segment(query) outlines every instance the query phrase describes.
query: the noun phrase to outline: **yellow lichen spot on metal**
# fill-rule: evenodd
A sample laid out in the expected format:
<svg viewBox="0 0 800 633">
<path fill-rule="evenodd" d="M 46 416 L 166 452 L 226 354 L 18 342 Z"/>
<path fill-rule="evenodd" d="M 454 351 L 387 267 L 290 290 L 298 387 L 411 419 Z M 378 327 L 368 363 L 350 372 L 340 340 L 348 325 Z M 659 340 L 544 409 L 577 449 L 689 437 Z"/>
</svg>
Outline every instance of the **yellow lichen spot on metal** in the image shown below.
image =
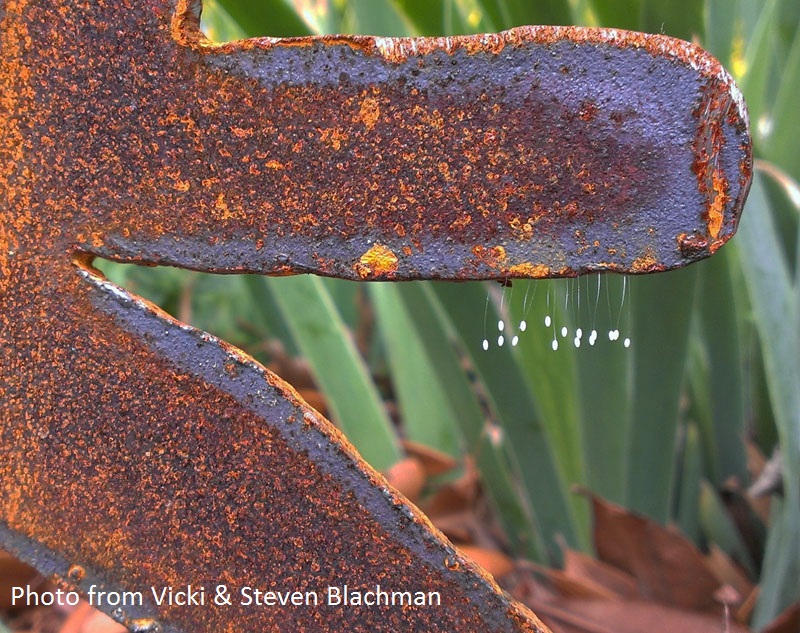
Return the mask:
<svg viewBox="0 0 800 633">
<path fill-rule="evenodd" d="M 362 279 L 373 277 L 390 277 L 398 270 L 398 258 L 393 251 L 380 243 L 376 243 L 362 255 L 355 267 L 356 271 Z"/>
</svg>

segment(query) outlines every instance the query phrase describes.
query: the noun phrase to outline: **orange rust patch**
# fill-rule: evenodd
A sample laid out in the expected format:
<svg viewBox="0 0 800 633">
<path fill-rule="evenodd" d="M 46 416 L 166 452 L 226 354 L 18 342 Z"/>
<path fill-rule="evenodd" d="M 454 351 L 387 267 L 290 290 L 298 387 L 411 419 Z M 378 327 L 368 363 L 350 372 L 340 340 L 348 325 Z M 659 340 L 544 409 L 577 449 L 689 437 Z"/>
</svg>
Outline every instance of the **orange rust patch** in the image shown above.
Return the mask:
<svg viewBox="0 0 800 633">
<path fill-rule="evenodd" d="M 318 226 L 319 222 L 316 217 L 312 214 L 305 214 L 295 219 L 292 223 L 292 228 L 294 232 L 300 232 L 304 230 L 309 227 L 313 227 Z"/>
<path fill-rule="evenodd" d="M 517 216 L 509 221 L 509 225 L 513 230 L 517 238 L 528 240 L 532 238 L 533 232 L 533 227 L 530 221 L 524 221 Z"/>
<path fill-rule="evenodd" d="M 444 126 L 444 117 L 438 109 L 434 109 L 429 115 L 425 112 L 425 122 L 438 131 L 442 130 Z"/>
<path fill-rule="evenodd" d="M 707 77 L 727 76 L 720 63 L 706 54 L 699 46 L 667 36 L 646 34 L 618 29 L 576 27 L 572 26 L 522 26 L 498 33 L 486 34 L 478 36 L 459 36 L 428 38 L 404 38 L 358 37 L 343 38 L 342 43 L 352 46 L 361 45 L 366 52 L 376 52 L 390 62 L 400 63 L 441 50 L 451 55 L 461 48 L 469 54 L 486 54 L 499 55 L 506 46 L 520 48 L 531 42 L 539 44 L 551 44 L 565 41 L 591 45 L 606 44 L 619 48 L 644 49 L 653 56 L 676 59 L 691 66 Z"/>
<path fill-rule="evenodd" d="M 455 231 L 459 231 L 463 229 L 471 223 L 472 219 L 471 215 L 463 215 L 452 222 L 449 226 L 450 230 Z"/>
<path fill-rule="evenodd" d="M 0 225 L 0 289 L 4 294 L 7 289 L 9 283 L 9 279 L 11 275 L 11 268 L 9 259 L 13 254 L 17 247 L 15 241 L 12 241 L 12 237 L 1 222 Z"/>
<path fill-rule="evenodd" d="M 719 169 L 713 173 L 712 179 L 713 195 L 713 200 L 708 210 L 708 230 L 711 237 L 717 239 L 722 226 L 724 217 L 724 210 L 728 200 L 728 181 Z"/>
<path fill-rule="evenodd" d="M 235 214 L 231 212 L 227 203 L 225 200 L 225 193 L 219 193 L 215 203 L 214 208 L 217 213 L 215 214 L 219 219 L 226 220 L 231 218 L 235 216 Z"/>
<path fill-rule="evenodd" d="M 506 252 L 503 246 L 485 247 L 477 244 L 472 250 L 473 254 L 483 263 L 493 268 L 499 267 L 506 258 Z"/>
<path fill-rule="evenodd" d="M 709 252 L 713 253 L 720 244 L 718 241 L 709 242 L 708 238 L 704 235 L 681 233 L 677 238 L 677 245 L 684 257 L 691 259 L 701 257 L 704 253 Z"/>
<path fill-rule="evenodd" d="M 331 147 L 335 150 L 340 150 L 343 144 L 348 140 L 349 136 L 344 130 L 337 128 L 327 128 L 322 130 L 321 131 L 320 140 Z"/>
<path fill-rule="evenodd" d="M 355 266 L 356 271 L 362 279 L 373 277 L 386 276 L 390 277 L 398 270 L 398 258 L 393 251 L 380 243 L 376 243 L 362 255 L 359 261 Z"/>
<path fill-rule="evenodd" d="M 633 272 L 645 272 L 653 270 L 658 267 L 658 261 L 652 251 L 648 250 L 647 252 L 634 260 L 631 267 Z"/>
<path fill-rule="evenodd" d="M 252 128 L 230 127 L 231 131 L 233 135 L 240 139 L 249 138 L 254 135 L 254 131 Z"/>
<path fill-rule="evenodd" d="M 546 278 L 550 275 L 551 269 L 549 266 L 542 264 L 533 264 L 529 262 L 524 262 L 512 266 L 508 269 L 509 275 L 516 277 L 522 277 L 536 279 Z"/>
<path fill-rule="evenodd" d="M 371 130 L 376 124 L 380 116 L 380 107 L 378 102 L 375 98 L 367 97 L 362 101 L 359 114 L 359 118 L 364 124 L 368 130 Z"/>
</svg>

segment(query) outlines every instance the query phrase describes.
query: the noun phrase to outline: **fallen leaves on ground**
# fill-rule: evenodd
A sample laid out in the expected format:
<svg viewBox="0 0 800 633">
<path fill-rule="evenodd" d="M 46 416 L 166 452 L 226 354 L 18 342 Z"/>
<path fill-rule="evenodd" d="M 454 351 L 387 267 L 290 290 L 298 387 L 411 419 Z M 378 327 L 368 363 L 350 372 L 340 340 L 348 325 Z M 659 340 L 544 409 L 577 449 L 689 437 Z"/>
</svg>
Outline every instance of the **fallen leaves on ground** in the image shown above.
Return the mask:
<svg viewBox="0 0 800 633">
<path fill-rule="evenodd" d="M 471 558 L 497 578 L 519 600 L 529 605 L 554 633 L 650 633 L 654 631 L 680 631 L 684 633 L 746 633 L 758 590 L 745 571 L 723 550 L 711 543 L 706 554 L 675 527 L 661 525 L 588 493 L 594 519 L 593 540 L 597 558 L 563 546 L 563 569 L 552 569 L 525 561 L 514 561 L 505 551 L 503 537 L 495 527 L 481 488 L 479 474 L 469 460 L 463 465 L 460 476 L 437 486 L 430 485 L 433 474 L 421 466 L 419 452 L 409 451 L 410 455 L 389 472 L 389 481 L 408 495 L 457 546 L 463 554 Z M 796 604 L 774 621 L 763 633 L 799 633 L 800 608 Z"/>
</svg>

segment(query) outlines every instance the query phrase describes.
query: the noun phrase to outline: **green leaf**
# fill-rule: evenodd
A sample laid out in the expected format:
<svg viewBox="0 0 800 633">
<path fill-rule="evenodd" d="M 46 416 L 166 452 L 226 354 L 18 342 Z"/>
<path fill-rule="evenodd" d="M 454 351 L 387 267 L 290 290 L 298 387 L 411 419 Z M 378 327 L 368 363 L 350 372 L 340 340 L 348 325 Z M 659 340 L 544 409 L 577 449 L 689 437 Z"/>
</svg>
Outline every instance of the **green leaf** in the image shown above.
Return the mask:
<svg viewBox="0 0 800 633">
<path fill-rule="evenodd" d="M 348 9 L 345 14 L 345 19 L 343 25 L 348 33 L 385 36 L 406 36 L 411 35 L 413 30 L 412 26 L 398 10 L 390 0 L 350 0 L 347 5 Z"/>
<path fill-rule="evenodd" d="M 688 337 L 695 296 L 697 265 L 681 270 L 653 275 L 638 280 L 631 297 L 634 341 L 631 347 L 632 355 L 633 399 L 628 446 L 629 466 L 627 474 L 627 507 L 665 524 L 670 517 L 675 467 L 674 454 L 677 439 L 679 402 L 688 356 Z"/>
<path fill-rule="evenodd" d="M 627 332 L 622 337 L 630 334 L 627 313 L 632 294 L 626 290 L 627 297 L 623 300 L 623 284 L 633 286 L 633 280 L 614 274 L 586 276 L 580 284 L 584 289 L 581 314 L 585 339 L 594 329 L 598 336 L 596 344 L 581 351 L 577 356 L 580 390 L 581 424 L 583 437 L 587 486 L 596 494 L 616 503 L 624 503 L 626 495 L 626 478 L 628 469 L 631 397 L 631 362 L 633 350 L 625 348 L 620 341 L 609 341 L 607 332 L 618 328 Z M 633 346 L 638 344 L 634 337 Z"/>
<path fill-rule="evenodd" d="M 467 346 L 465 351 L 485 387 L 487 399 L 508 442 L 508 450 L 521 474 L 521 486 L 531 494 L 530 500 L 546 544 L 550 560 L 558 560 L 561 552 L 557 537 L 560 533 L 573 546 L 586 548 L 588 544 L 588 525 L 580 525 L 578 518 L 578 501 L 570 500 L 569 485 L 560 474 L 558 462 L 527 385 L 520 371 L 517 357 L 508 346 L 491 348 L 487 353 L 480 348 L 484 335 L 482 315 L 486 299 L 486 290 L 483 284 L 476 283 L 442 284 L 435 285 L 437 295 L 452 322 Z M 497 324 L 498 314 L 492 307 L 489 311 L 489 323 Z"/>
<path fill-rule="evenodd" d="M 800 144 L 797 139 L 797 113 L 800 102 L 800 32 L 795 38 L 780 81 L 778 90 L 770 116 L 770 122 L 771 131 L 764 143 L 764 154 L 768 159 L 786 167 L 789 174 L 796 180 L 800 180 Z"/>
<path fill-rule="evenodd" d="M 482 0 L 481 5 L 493 24 L 498 29 L 507 29 L 515 26 L 530 25 L 567 25 L 573 23 L 573 16 L 569 3 L 561 0 L 539 0 L 535 2 L 514 0 Z"/>
<path fill-rule="evenodd" d="M 784 475 L 784 502 L 776 509 L 769 534 L 762 574 L 760 598 L 754 616 L 755 628 L 762 627 L 800 596 L 800 389 L 800 311 L 787 262 L 783 256 L 780 242 L 764 191 L 760 175 L 756 173 L 748 203 L 739 228 L 739 252 L 752 305 L 753 315 L 761 343 L 768 388 L 783 453 Z"/>
<path fill-rule="evenodd" d="M 780 8 L 779 29 L 778 31 L 783 41 L 789 42 L 796 37 L 800 23 L 800 3 L 793 0 L 782 0 Z"/>
<path fill-rule="evenodd" d="M 676 2 L 676 0 L 650 0 L 642 4 L 640 30 L 651 33 L 661 33 L 689 41 L 705 33 L 704 26 L 703 3 L 695 1 L 683 2 Z"/>
<path fill-rule="evenodd" d="M 700 480 L 700 516 L 703 530 L 709 540 L 715 543 L 748 572 L 751 578 L 756 577 L 756 569 L 749 552 L 717 492 L 706 480 Z"/>
<path fill-rule="evenodd" d="M 590 4 L 594 12 L 597 16 L 601 26 L 634 30 L 640 29 L 641 25 L 642 0 L 619 0 L 611 2 L 607 0 L 593 0 Z"/>
<path fill-rule="evenodd" d="M 243 279 L 244 289 L 257 317 L 257 321 L 261 328 L 266 330 L 267 334 L 273 338 L 278 339 L 283 345 L 286 353 L 292 356 L 300 356 L 300 351 L 278 305 L 275 300 L 270 286 L 266 284 L 262 277 L 254 275 L 244 275 Z"/>
<path fill-rule="evenodd" d="M 540 422 L 546 433 L 561 478 L 570 485 L 583 485 L 586 481 L 578 399 L 570 396 L 576 392 L 575 351 L 570 340 L 561 340 L 561 346 L 557 352 L 552 350 L 553 328 L 566 325 L 574 333 L 574 326 L 564 304 L 573 300 L 576 288 L 571 280 L 547 281 L 518 281 L 514 282 L 507 301 L 511 318 L 510 328 L 517 327 L 525 319 L 527 328 L 524 332 L 519 332 L 519 344 L 514 354 L 527 384 L 527 389 L 533 397 Z M 542 328 L 542 317 L 549 313 L 554 322 L 552 328 Z M 579 511 L 585 508 L 580 498 L 575 497 L 575 509 Z M 496 326 L 496 318 L 489 326 Z M 589 521 L 585 515 L 581 521 Z"/>
<path fill-rule="evenodd" d="M 705 454 L 712 481 L 718 486 L 732 476 L 743 482 L 747 482 L 748 474 L 743 440 L 745 436 L 744 362 L 741 343 L 743 335 L 739 317 L 741 313 L 733 286 L 732 268 L 736 261 L 733 249 L 725 248 L 710 259 L 697 266 L 700 276 L 699 308 L 700 326 L 708 366 L 707 381 L 704 387 L 710 406 L 710 419 L 703 420 L 707 448 Z"/>
<path fill-rule="evenodd" d="M 701 447 L 699 433 L 695 424 L 689 424 L 686 429 L 682 453 L 682 463 L 678 494 L 677 520 L 682 532 L 696 543 L 699 543 L 701 534 L 699 517 L 700 495 L 700 482 L 703 475 Z"/>
<path fill-rule="evenodd" d="M 278 308 L 299 350 L 308 361 L 317 384 L 325 397 L 333 418 L 366 460 L 378 470 L 386 470 L 398 460 L 401 453 L 393 427 L 366 367 L 356 348 L 326 287 L 320 278 L 305 275 L 286 278 L 255 278 L 250 291 L 270 293 L 271 299 Z"/>
<path fill-rule="evenodd" d="M 201 28 L 207 37 L 214 42 L 221 43 L 247 38 L 247 34 L 237 21 L 222 7 L 219 0 L 203 0 L 203 10 L 201 16 Z"/>
<path fill-rule="evenodd" d="M 494 432 L 497 422 L 491 419 L 491 413 L 479 400 L 479 387 L 476 381 L 471 381 L 464 369 L 466 342 L 461 340 L 437 298 L 432 283 L 410 283 L 400 285 L 399 291 L 407 312 L 414 315 L 413 326 L 420 342 L 426 351 L 426 360 L 431 366 L 431 376 L 435 376 L 458 424 L 461 441 L 478 466 L 481 477 L 514 551 L 521 556 L 541 560 L 547 557 L 539 526 L 529 502 L 531 495 L 526 489 L 507 441 Z"/>
<path fill-rule="evenodd" d="M 220 6 L 241 28 L 248 37 L 263 36 L 285 37 L 311 35 L 312 30 L 297 13 L 289 0 L 215 0 L 211 2 L 204 0 L 203 4 L 206 12 L 212 11 L 217 1 Z"/>
<path fill-rule="evenodd" d="M 751 120 L 756 127 L 754 131 L 758 132 L 758 125 L 762 115 L 767 112 L 768 96 L 768 82 L 770 75 L 777 9 L 777 0 L 766 0 L 763 4 L 759 3 L 760 9 L 757 20 L 747 42 L 743 63 L 744 74 L 736 77 L 742 92 L 745 96 Z"/>
<path fill-rule="evenodd" d="M 403 426 L 407 438 L 455 456 L 460 454 L 458 439 L 458 422 L 457 414 L 433 364 L 434 359 L 447 353 L 449 342 L 444 338 L 438 341 L 432 341 L 432 347 L 428 346 L 418 331 L 404 300 L 404 295 L 418 292 L 408 284 L 396 285 L 377 283 L 369 287 L 386 354 Z M 428 321 L 430 327 L 436 325 Z"/>
<path fill-rule="evenodd" d="M 468 21 L 460 10 L 462 3 L 451 0 L 395 0 L 395 4 L 409 23 L 413 25 L 415 34 L 429 36 L 441 36 L 472 33 L 484 22 L 484 16 L 478 9 L 474 9 Z"/>
<path fill-rule="evenodd" d="M 703 46 L 730 70 L 732 54 L 737 47 L 744 48 L 744 37 L 737 30 L 737 20 L 739 16 L 738 8 L 740 3 L 736 0 L 705 0 L 705 33 L 703 37 Z"/>
</svg>

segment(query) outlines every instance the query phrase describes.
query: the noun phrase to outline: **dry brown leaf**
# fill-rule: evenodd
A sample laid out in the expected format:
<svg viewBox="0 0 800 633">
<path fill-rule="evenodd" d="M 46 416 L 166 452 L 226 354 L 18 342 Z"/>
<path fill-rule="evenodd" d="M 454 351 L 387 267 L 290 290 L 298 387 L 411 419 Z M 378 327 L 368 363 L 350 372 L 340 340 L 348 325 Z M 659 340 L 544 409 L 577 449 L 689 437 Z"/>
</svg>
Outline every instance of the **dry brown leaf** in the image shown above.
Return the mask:
<svg viewBox="0 0 800 633">
<path fill-rule="evenodd" d="M 564 561 L 564 573 L 572 577 L 588 579 L 602 586 L 619 597 L 633 598 L 638 596 L 635 579 L 629 574 L 613 566 L 578 551 L 563 547 Z"/>
<path fill-rule="evenodd" d="M 600 559 L 632 575 L 636 580 L 639 593 L 643 598 L 685 609 L 719 611 L 721 606 L 714 600 L 714 593 L 721 585 L 709 569 L 701 552 L 687 538 L 648 519 L 634 514 L 617 505 L 606 502 L 593 495 L 589 495 L 593 504 L 595 548 Z"/>
<path fill-rule="evenodd" d="M 514 564 L 512 560 L 500 551 L 469 545 L 460 545 L 456 547 L 462 554 L 471 559 L 496 578 L 500 578 L 508 574 L 514 570 Z"/>
<path fill-rule="evenodd" d="M 792 605 L 779 615 L 776 619 L 763 629 L 762 633 L 797 633 L 800 629 L 800 601 Z"/>
<path fill-rule="evenodd" d="M 442 516 L 456 515 L 466 511 L 470 511 L 473 503 L 472 499 L 466 497 L 463 492 L 454 487 L 449 485 L 445 485 L 434 493 L 430 498 L 425 501 L 422 508 L 427 515 L 432 519 Z"/>
<path fill-rule="evenodd" d="M 8 623 L 9 629 L 14 633 L 60 633 L 65 616 L 62 612 L 52 607 L 39 606 L 41 607 L 35 607 L 27 608 L 15 615 Z"/>
<path fill-rule="evenodd" d="M 737 621 L 745 623 L 750 621 L 757 602 L 760 591 L 759 587 L 757 585 L 744 599 L 741 605 L 735 610 L 735 617 Z"/>
<path fill-rule="evenodd" d="M 466 510 L 461 512 L 448 514 L 437 514 L 431 517 L 431 520 L 437 529 L 443 532 L 450 540 L 465 544 L 473 542 L 473 536 L 480 527 L 474 511 L 470 510 Z"/>
<path fill-rule="evenodd" d="M 580 614 L 575 613 L 570 609 L 555 603 L 535 600 L 527 604 L 536 612 L 538 617 L 551 629 L 552 633 L 618 633 L 612 626 L 601 622 L 596 622 Z"/>
<path fill-rule="evenodd" d="M 437 476 L 453 470 L 458 464 L 457 460 L 447 454 L 422 444 L 412 441 L 406 440 L 402 443 L 406 452 L 409 456 L 417 458 L 422 464 L 428 477 Z"/>
<path fill-rule="evenodd" d="M 745 439 L 744 442 L 746 453 L 747 463 L 747 467 L 751 480 L 755 480 L 760 475 L 767 463 L 767 459 L 756 442 L 749 439 Z"/>
<path fill-rule="evenodd" d="M 421 462 L 417 459 L 413 457 L 406 457 L 393 465 L 385 475 L 390 484 L 398 490 L 411 501 L 416 503 L 419 499 L 421 493 L 426 483 L 426 475 L 425 470 Z"/>
<path fill-rule="evenodd" d="M 90 606 L 88 602 L 81 602 L 70 615 L 64 623 L 60 633 L 127 633 L 127 629 L 113 620 L 108 616 Z"/>
<path fill-rule="evenodd" d="M 743 599 L 751 593 L 755 586 L 741 569 L 726 553 L 713 543 L 711 543 L 709 553 L 706 557 L 706 564 L 720 584 L 729 585 L 734 588 Z"/>
<path fill-rule="evenodd" d="M 277 339 L 271 339 L 265 343 L 264 348 L 270 359 L 267 368 L 280 376 L 292 385 L 298 390 L 316 387 L 310 367 L 307 361 L 303 358 L 292 357 L 286 350 L 282 342 Z"/>
<path fill-rule="evenodd" d="M 772 455 L 757 478 L 753 481 L 748 490 L 749 495 L 757 498 L 761 497 L 770 496 L 774 494 L 782 494 L 784 485 L 783 482 L 784 475 L 783 456 L 779 447 L 775 447 Z"/>
<path fill-rule="evenodd" d="M 534 600 L 528 604 L 546 624 L 551 627 L 553 633 L 640 633 L 669 632 L 692 633 L 721 633 L 724 629 L 724 621 L 722 616 L 688 611 L 653 602 L 640 600 L 622 601 L 565 599 L 552 603 L 547 603 Z M 729 622 L 729 633 L 748 633 L 748 628 L 736 622 Z"/>
<path fill-rule="evenodd" d="M 321 414 L 326 417 L 329 414 L 326 400 L 321 392 L 315 388 L 302 388 L 298 389 L 298 392 L 305 401 Z"/>
<path fill-rule="evenodd" d="M 563 571 L 527 563 L 546 578 L 563 598 L 572 598 L 612 600 L 620 600 L 621 596 L 599 583 L 589 578 L 571 575 Z"/>
<path fill-rule="evenodd" d="M 456 514 L 461 512 L 474 510 L 475 505 L 480 493 L 480 481 L 479 476 L 471 460 L 466 458 L 464 472 L 458 479 L 443 486 L 429 499 L 425 503 L 421 509 L 431 518 L 438 516 Z"/>
<path fill-rule="evenodd" d="M 12 604 L 12 587 L 17 586 L 24 586 L 32 583 L 38 576 L 38 572 L 33 568 L 26 564 L 19 561 L 10 554 L 0 550 L 0 609 L 7 610 L 11 608 Z"/>
</svg>

